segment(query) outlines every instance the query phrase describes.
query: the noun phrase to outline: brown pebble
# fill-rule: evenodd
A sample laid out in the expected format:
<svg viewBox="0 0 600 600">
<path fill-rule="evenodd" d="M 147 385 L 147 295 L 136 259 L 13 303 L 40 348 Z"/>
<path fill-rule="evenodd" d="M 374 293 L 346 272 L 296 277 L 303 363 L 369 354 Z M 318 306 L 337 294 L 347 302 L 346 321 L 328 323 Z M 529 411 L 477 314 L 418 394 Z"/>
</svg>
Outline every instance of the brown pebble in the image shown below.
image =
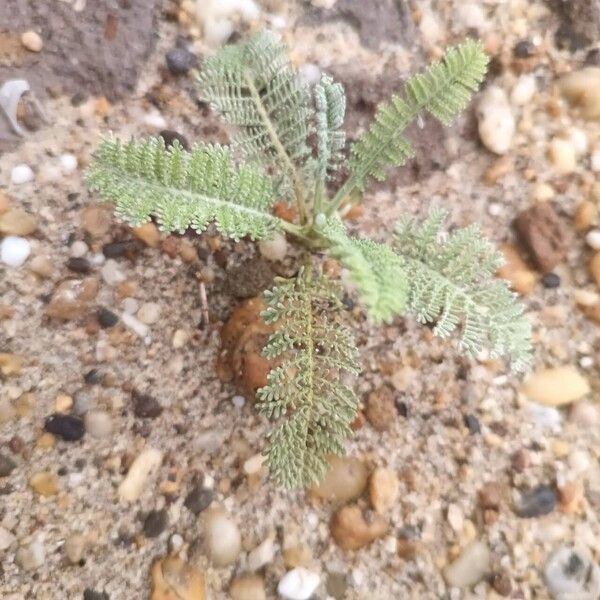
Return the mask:
<svg viewBox="0 0 600 600">
<path fill-rule="evenodd" d="M 538 278 L 536 273 L 531 269 L 521 257 L 517 250 L 512 245 L 505 243 L 499 247 L 505 259 L 505 263 L 498 269 L 497 273 L 498 277 L 507 280 L 514 291 L 524 296 L 530 294 L 534 288 Z"/>
<path fill-rule="evenodd" d="M 138 227 L 133 228 L 133 233 L 136 238 L 143 242 L 146 246 L 154 248 L 158 247 L 161 239 L 160 231 L 158 229 L 153 223 L 150 222 L 145 224 Z"/>
<path fill-rule="evenodd" d="M 514 170 L 514 159 L 509 155 L 504 155 L 493 162 L 484 173 L 483 180 L 485 184 L 491 186 L 496 184 L 500 179 Z"/>
<path fill-rule="evenodd" d="M 37 472 L 30 477 L 29 484 L 32 489 L 40 496 L 49 497 L 58 494 L 59 490 L 58 478 L 52 472 Z"/>
<path fill-rule="evenodd" d="M 371 476 L 369 484 L 369 495 L 371 504 L 378 514 L 384 514 L 390 510 L 398 499 L 399 491 L 399 483 L 397 475 L 392 470 L 379 467 L 375 470 Z"/>
<path fill-rule="evenodd" d="M 402 560 L 409 561 L 413 561 L 417 557 L 418 551 L 418 545 L 416 541 L 408 539 L 402 539 L 402 538 L 397 541 L 397 551 L 398 555 Z"/>
<path fill-rule="evenodd" d="M 21 42 L 24 47 L 31 52 L 37 53 L 41 51 L 43 47 L 43 41 L 40 35 L 36 31 L 31 30 L 24 32 L 21 36 Z"/>
<path fill-rule="evenodd" d="M 335 512 L 330 523 L 330 530 L 333 538 L 340 547 L 345 550 L 357 550 L 371 543 L 378 538 L 382 537 L 387 531 L 388 525 L 385 519 L 379 515 L 372 513 L 365 515 L 357 505 L 353 505 L 344 507 Z"/>
<path fill-rule="evenodd" d="M 545 273 L 550 271 L 565 258 L 566 253 L 571 243 L 571 237 L 566 226 L 550 202 L 543 202 L 535 205 L 519 213 L 515 221 L 515 227 L 519 240 L 531 254 L 534 261 L 541 271 Z"/>
<path fill-rule="evenodd" d="M 597 217 L 598 212 L 595 204 L 587 199 L 578 204 L 575 212 L 574 225 L 576 231 L 586 231 L 592 227 Z"/>
<path fill-rule="evenodd" d="M 387 386 L 382 386 L 369 394 L 365 412 L 365 416 L 374 429 L 378 431 L 384 431 L 389 430 L 397 419 L 397 413 L 392 391 Z"/>
<path fill-rule="evenodd" d="M 568 482 L 563 486 L 558 488 L 559 500 L 559 507 L 561 511 L 567 514 L 574 514 L 578 512 L 584 496 L 584 491 L 581 485 L 577 482 Z"/>
<path fill-rule="evenodd" d="M 590 261 L 589 268 L 590 274 L 598 287 L 600 287 L 600 250 L 594 254 L 594 255 Z"/>
<path fill-rule="evenodd" d="M 520 449 L 513 455 L 512 460 L 512 465 L 513 469 L 517 472 L 522 472 L 529 467 L 531 463 L 531 459 L 528 451 L 524 449 Z"/>
<path fill-rule="evenodd" d="M 101 238 L 109 231 L 113 224 L 111 210 L 106 206 L 98 205 L 84 208 L 80 217 L 80 224 L 83 230 L 89 234 L 93 238 Z"/>
<path fill-rule="evenodd" d="M 478 500 L 481 507 L 485 509 L 489 509 L 498 510 L 505 495 L 505 489 L 503 485 L 497 482 L 488 482 L 478 491 Z"/>
<path fill-rule="evenodd" d="M 0 373 L 5 377 L 17 375 L 21 370 L 23 363 L 23 358 L 16 354 L 12 353 L 0 352 Z"/>
<path fill-rule="evenodd" d="M 505 597 L 509 596 L 512 592 L 512 584 L 511 579 L 509 574 L 505 572 L 500 572 L 492 574 L 491 579 L 491 584 L 494 590 L 501 596 Z"/>
</svg>

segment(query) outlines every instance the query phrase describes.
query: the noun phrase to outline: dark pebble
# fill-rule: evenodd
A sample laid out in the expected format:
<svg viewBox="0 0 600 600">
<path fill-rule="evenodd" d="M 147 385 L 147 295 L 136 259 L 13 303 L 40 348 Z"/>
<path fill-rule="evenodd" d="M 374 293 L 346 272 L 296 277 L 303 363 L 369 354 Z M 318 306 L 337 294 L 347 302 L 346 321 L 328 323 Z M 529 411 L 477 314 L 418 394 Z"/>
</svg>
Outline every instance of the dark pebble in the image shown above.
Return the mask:
<svg viewBox="0 0 600 600">
<path fill-rule="evenodd" d="M 168 522 L 167 510 L 163 509 L 162 510 L 152 511 L 145 518 L 143 526 L 144 535 L 149 538 L 157 537 L 166 529 Z"/>
<path fill-rule="evenodd" d="M 196 55 L 185 48 L 178 47 L 170 51 L 166 55 L 166 60 L 167 66 L 170 72 L 175 75 L 182 75 L 188 72 L 196 63 Z"/>
<path fill-rule="evenodd" d="M 556 274 L 551 272 L 545 274 L 542 278 L 542 283 L 545 288 L 550 289 L 558 288 L 561 283 L 561 278 Z"/>
<path fill-rule="evenodd" d="M 104 592 L 100 592 L 86 588 L 83 595 L 83 600 L 110 600 L 108 593 Z"/>
<path fill-rule="evenodd" d="M 327 576 L 325 587 L 328 595 L 332 597 L 336 600 L 343 600 L 346 596 L 348 585 L 347 577 L 344 573 L 336 572 L 330 572 Z"/>
<path fill-rule="evenodd" d="M 535 54 L 535 47 L 533 43 L 528 40 L 520 40 L 513 48 L 513 55 L 517 58 L 523 59 L 530 58 Z"/>
<path fill-rule="evenodd" d="M 101 375 L 98 369 L 92 369 L 84 374 L 84 382 L 89 385 L 94 385 L 100 383 L 101 379 Z"/>
<path fill-rule="evenodd" d="M 87 95 L 81 92 L 76 92 L 71 98 L 71 105 L 74 107 L 78 107 L 85 103 L 87 101 L 88 97 Z"/>
<path fill-rule="evenodd" d="M 408 416 L 408 406 L 406 402 L 397 400 L 395 403 L 396 409 L 399 415 L 403 417 L 403 418 L 407 418 Z"/>
<path fill-rule="evenodd" d="M 600 66 L 600 48 L 594 48 L 589 51 L 586 56 L 584 62 L 585 66 Z"/>
<path fill-rule="evenodd" d="M 512 592 L 512 584 L 510 576 L 504 572 L 501 572 L 492 574 L 490 582 L 494 590 L 501 596 L 505 597 L 509 596 Z"/>
<path fill-rule="evenodd" d="M 104 244 L 102 249 L 103 255 L 107 258 L 120 258 L 124 256 L 135 247 L 135 242 L 131 240 L 125 241 L 119 241 L 111 242 Z"/>
<path fill-rule="evenodd" d="M 556 46 L 560 49 L 565 49 L 574 52 L 587 47 L 590 43 L 590 39 L 575 29 L 571 23 L 565 21 L 560 25 L 555 34 L 555 40 Z"/>
<path fill-rule="evenodd" d="M 205 488 L 200 484 L 196 484 L 188 494 L 185 499 L 184 504 L 194 515 L 197 515 L 209 507 L 213 499 L 214 495 L 213 491 L 207 488 Z"/>
<path fill-rule="evenodd" d="M 44 429 L 48 432 L 56 435 L 66 441 L 76 441 L 81 439 L 84 434 L 84 424 L 82 419 L 73 415 L 56 413 L 49 416 L 45 422 Z"/>
<path fill-rule="evenodd" d="M 468 428 L 471 435 L 481 434 L 481 426 L 479 421 L 475 415 L 468 414 L 463 416 L 463 421 L 466 427 Z"/>
<path fill-rule="evenodd" d="M 165 145 L 168 148 L 174 145 L 174 142 L 177 141 L 186 151 L 190 151 L 190 146 L 188 141 L 185 136 L 175 131 L 171 130 L 162 130 L 159 134 L 160 137 L 163 138 Z"/>
<path fill-rule="evenodd" d="M 163 409 L 159 402 L 156 399 L 149 395 L 143 394 L 133 393 L 133 401 L 134 403 L 133 408 L 135 416 L 141 418 L 151 418 L 149 419 L 157 418 L 162 413 Z"/>
<path fill-rule="evenodd" d="M 25 447 L 25 443 L 21 437 L 17 435 L 13 435 L 7 444 L 9 448 L 13 454 L 18 454 L 22 452 Z"/>
<path fill-rule="evenodd" d="M 67 262 L 66 265 L 68 269 L 74 272 L 82 274 L 86 274 L 90 272 L 91 268 L 90 262 L 86 258 L 80 257 L 70 257 Z"/>
<path fill-rule="evenodd" d="M 7 477 L 17 466 L 15 462 L 9 457 L 4 454 L 0 453 L 0 477 Z"/>
<path fill-rule="evenodd" d="M 114 313 L 106 308 L 102 307 L 97 310 L 97 318 L 98 322 L 102 328 L 109 328 L 115 326 L 119 320 L 119 317 Z"/>
<path fill-rule="evenodd" d="M 532 518 L 549 514 L 556 508 L 557 500 L 557 495 L 554 487 L 547 485 L 541 485 L 523 493 L 516 506 L 515 511 L 517 515 L 523 518 Z"/>
</svg>

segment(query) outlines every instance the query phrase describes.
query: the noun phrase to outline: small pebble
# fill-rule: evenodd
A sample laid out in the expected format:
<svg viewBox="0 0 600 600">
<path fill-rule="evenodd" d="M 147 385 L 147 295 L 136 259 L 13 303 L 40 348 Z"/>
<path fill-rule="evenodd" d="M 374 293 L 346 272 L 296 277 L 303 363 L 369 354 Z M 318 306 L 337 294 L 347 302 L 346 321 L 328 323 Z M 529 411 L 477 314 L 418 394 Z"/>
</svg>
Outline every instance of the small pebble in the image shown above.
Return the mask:
<svg viewBox="0 0 600 600">
<path fill-rule="evenodd" d="M 2 241 L 0 245 L 0 261 L 13 268 L 18 268 L 22 266 L 30 255 L 31 250 L 31 246 L 28 240 L 24 238 L 15 236 L 7 236 Z"/>
<path fill-rule="evenodd" d="M 22 569 L 27 571 L 36 569 L 44 565 L 46 558 L 45 548 L 41 538 L 37 538 L 30 543 L 24 545 L 19 548 L 16 554 L 16 562 Z"/>
<path fill-rule="evenodd" d="M 135 393 L 133 399 L 133 407 L 134 415 L 139 418 L 146 418 L 153 419 L 159 417 L 164 409 L 159 402 L 153 397 L 149 395 Z"/>
<path fill-rule="evenodd" d="M 0 552 L 4 552 L 16 541 L 16 537 L 9 531 L 3 527 L 0 526 Z"/>
<path fill-rule="evenodd" d="M 176 557 L 169 556 L 156 561 L 151 567 L 152 585 L 152 593 L 149 600 L 206 600 L 206 592 L 203 574 L 195 568 Z"/>
<path fill-rule="evenodd" d="M 278 593 L 284 598 L 288 600 L 309 600 L 319 585 L 320 581 L 319 575 L 302 567 L 298 567 L 286 573 L 279 582 L 277 588 Z"/>
<path fill-rule="evenodd" d="M 83 596 L 83 600 L 110 600 L 108 593 L 104 592 L 100 592 L 93 590 L 90 588 L 85 588 Z"/>
<path fill-rule="evenodd" d="M 10 208 L 0 215 L 0 234 L 16 236 L 27 236 L 32 234 L 37 229 L 38 221 L 36 217 L 28 213 L 24 210 L 20 208 Z"/>
<path fill-rule="evenodd" d="M 323 478 L 317 486 L 311 488 L 312 493 L 322 499 L 335 502 L 344 503 L 359 497 L 367 486 L 368 474 L 367 468 L 362 461 L 354 457 L 343 457 L 331 456 L 329 460 L 330 467 Z"/>
<path fill-rule="evenodd" d="M 529 103 L 533 97 L 536 91 L 536 83 L 535 76 L 531 74 L 525 74 L 520 76 L 511 92 L 510 98 L 513 105 L 519 106 L 523 106 Z"/>
<path fill-rule="evenodd" d="M 234 563 L 241 551 L 241 535 L 237 524 L 221 509 L 213 509 L 206 514 L 204 522 L 204 531 L 208 552 L 214 565 L 218 567 L 222 567 Z"/>
<path fill-rule="evenodd" d="M 266 600 L 267 596 L 266 595 L 264 581 L 259 575 L 253 574 L 245 574 L 238 576 L 233 580 L 229 589 L 229 594 L 232 600 Z"/>
<path fill-rule="evenodd" d="M 600 250 L 600 230 L 596 229 L 592 229 L 587 233 L 585 238 L 586 242 L 592 249 L 596 250 Z"/>
<path fill-rule="evenodd" d="M 561 366 L 537 371 L 529 375 L 521 387 L 521 392 L 531 400 L 538 403 L 554 407 L 566 405 L 578 400 L 590 392 L 590 387 L 586 378 L 573 366 Z"/>
<path fill-rule="evenodd" d="M 11 175 L 11 182 L 16 185 L 21 185 L 33 181 L 34 177 L 34 173 L 30 166 L 26 164 L 19 164 L 12 168 Z"/>
<path fill-rule="evenodd" d="M 160 130 L 165 128 L 167 124 L 166 120 L 162 114 L 155 110 L 145 113 L 143 119 L 143 124 L 152 129 L 156 130 Z"/>
<path fill-rule="evenodd" d="M 112 420 L 110 415 L 102 410 L 96 409 L 87 411 L 84 418 L 85 426 L 87 433 L 95 438 L 101 438 L 108 437 L 112 432 Z"/>
<path fill-rule="evenodd" d="M 600 568 L 586 550 L 570 548 L 564 546 L 555 550 L 548 559 L 544 571 L 545 581 L 554 600 L 597 600 L 600 596 Z"/>
<path fill-rule="evenodd" d="M 150 511 L 144 521 L 143 527 L 144 535 L 148 538 L 154 538 L 159 536 L 166 528 L 168 524 L 168 515 L 165 509 Z"/>
<path fill-rule="evenodd" d="M 148 326 L 144 324 L 130 314 L 125 312 L 121 315 L 121 319 L 124 325 L 130 329 L 142 338 L 147 338 L 149 331 Z"/>
<path fill-rule="evenodd" d="M 65 441 L 78 441 L 83 437 L 85 430 L 83 420 L 77 416 L 66 414 L 55 413 L 47 418 L 44 425 L 44 430 L 59 437 Z"/>
<path fill-rule="evenodd" d="M 103 255 L 107 258 L 120 258 L 126 256 L 127 252 L 131 250 L 135 247 L 135 242 L 131 241 L 115 241 L 103 245 L 102 250 Z"/>
<path fill-rule="evenodd" d="M 556 491 L 553 486 L 545 485 L 541 485 L 523 493 L 515 505 L 515 511 L 517 515 L 523 518 L 533 518 L 549 514 L 555 510 L 558 500 Z"/>
<path fill-rule="evenodd" d="M 82 561 L 84 557 L 87 545 L 85 536 L 78 534 L 73 534 L 65 540 L 64 549 L 67 558 L 71 564 L 76 565 Z"/>
<path fill-rule="evenodd" d="M 86 243 L 80 240 L 76 240 L 71 244 L 70 249 L 70 253 L 72 257 L 79 258 L 84 257 L 88 253 L 89 249 Z"/>
<path fill-rule="evenodd" d="M 112 327 L 118 323 L 119 319 L 118 315 L 114 313 L 105 307 L 100 307 L 97 312 L 97 318 L 98 322 L 102 328 L 108 328 Z"/>
<path fill-rule="evenodd" d="M 214 493 L 211 489 L 204 487 L 201 483 L 196 483 L 187 495 L 184 502 L 184 506 L 196 516 L 208 508 L 212 502 L 214 497 Z"/>
<path fill-rule="evenodd" d="M 479 421 L 476 416 L 471 414 L 468 414 L 463 416 L 463 421 L 465 425 L 468 429 L 471 435 L 476 435 L 481 433 L 481 425 Z"/>
<path fill-rule="evenodd" d="M 29 269 L 36 275 L 42 278 L 50 278 L 54 271 L 54 266 L 51 260 L 47 256 L 40 255 L 33 257 L 29 264 Z"/>
<path fill-rule="evenodd" d="M 554 289 L 560 287 L 561 281 L 560 276 L 554 273 L 550 272 L 543 275 L 541 280 L 543 286 L 547 289 Z"/>
<path fill-rule="evenodd" d="M 394 471 L 379 467 L 372 473 L 369 484 L 369 495 L 372 506 L 379 514 L 386 514 L 394 505 L 398 498 L 400 489 L 398 477 Z"/>
<path fill-rule="evenodd" d="M 453 587 L 462 588 L 470 587 L 482 580 L 485 575 L 489 570 L 490 562 L 490 552 L 487 545 L 481 541 L 474 541 L 466 547 L 454 561 L 444 568 L 443 574 L 445 579 L 449 586 Z"/>
<path fill-rule="evenodd" d="M 587 67 L 578 71 L 574 71 L 562 77 L 559 82 L 559 87 L 562 94 L 570 103 L 571 105 L 579 110 L 584 118 L 592 120 L 600 118 L 600 68 L 596 67 Z"/>
<path fill-rule="evenodd" d="M 17 466 L 15 462 L 8 456 L 6 454 L 0 453 L 0 477 L 7 477 Z"/>
<path fill-rule="evenodd" d="M 67 262 L 66 265 L 68 269 L 74 272 L 82 274 L 86 274 L 91 271 L 91 267 L 90 263 L 86 258 L 82 257 L 70 257 Z"/>
<path fill-rule="evenodd" d="M 40 35 L 36 31 L 31 30 L 24 32 L 21 36 L 21 42 L 24 47 L 29 51 L 37 53 L 41 51 L 43 47 L 43 41 Z"/>
<path fill-rule="evenodd" d="M 90 234 L 91 238 L 100 238 L 107 234 L 113 224 L 112 219 L 112 215 L 109 209 L 104 206 L 88 206 L 81 211 L 80 222 L 81 226 L 84 231 Z"/>
<path fill-rule="evenodd" d="M 47 497 L 57 495 L 59 491 L 59 484 L 57 476 L 55 474 L 48 471 L 42 471 L 34 473 L 30 478 L 29 483 L 30 487 L 40 496 Z"/>
<path fill-rule="evenodd" d="M 159 320 L 161 312 L 161 306 L 153 302 L 148 302 L 143 304 L 140 308 L 137 313 L 137 318 L 143 323 L 147 325 L 151 325 L 155 323 Z"/>
<path fill-rule="evenodd" d="M 169 51 L 165 56 L 168 69 L 173 75 L 182 75 L 187 73 L 196 63 L 196 55 L 185 48 L 178 47 Z"/>
<path fill-rule="evenodd" d="M 600 407 L 595 403 L 587 401 L 581 401 L 572 405 L 569 414 L 569 421 L 582 428 L 591 428 L 600 424 Z"/>
<path fill-rule="evenodd" d="M 365 512 L 357 505 L 347 505 L 335 512 L 330 522 L 330 529 L 331 535 L 335 542 L 344 550 L 357 550 L 370 544 L 387 533 L 388 527 L 387 521 L 381 516 L 376 513 L 370 514 Z"/>
<path fill-rule="evenodd" d="M 523 59 L 530 58 L 535 55 L 535 47 L 533 43 L 529 40 L 522 40 L 517 42 L 513 48 L 513 54 L 516 58 Z"/>
<path fill-rule="evenodd" d="M 482 95 L 477 108 L 477 113 L 479 134 L 482 142 L 487 149 L 499 155 L 506 154 L 512 146 L 515 129 L 515 119 L 506 94 L 503 89 L 496 86 L 489 86 Z"/>
<path fill-rule="evenodd" d="M 551 140 L 548 150 L 548 153 L 550 160 L 559 174 L 564 175 L 572 173 L 577 168 L 577 157 L 575 148 L 571 140 L 559 138 L 555 138 Z"/>
<path fill-rule="evenodd" d="M 61 169 L 64 174 L 67 175 L 71 174 L 76 171 L 78 164 L 77 158 L 72 154 L 62 154 L 59 160 Z"/>
<path fill-rule="evenodd" d="M 161 237 L 160 232 L 154 223 L 149 222 L 134 228 L 133 227 L 132 232 L 135 237 L 143 242 L 146 246 L 155 248 L 159 245 Z"/>
<path fill-rule="evenodd" d="M 269 564 L 273 561 L 275 552 L 275 546 L 273 538 L 269 537 L 248 553 L 248 569 L 252 571 L 256 571 Z"/>
<path fill-rule="evenodd" d="M 110 286 L 114 286 L 125 281 L 126 277 L 122 272 L 118 263 L 112 259 L 108 259 L 104 265 L 101 270 L 101 274 L 104 281 Z"/>
<path fill-rule="evenodd" d="M 260 253 L 265 259 L 276 262 L 284 259 L 287 253 L 288 244 L 284 235 L 277 233 L 273 235 L 272 239 L 260 241 L 258 245 Z"/>
<path fill-rule="evenodd" d="M 245 399 L 243 396 L 237 395 L 232 397 L 232 403 L 236 408 L 240 409 L 244 407 L 245 403 Z"/>
<path fill-rule="evenodd" d="M 157 472 L 162 462 L 162 452 L 157 449 L 150 447 L 146 447 L 136 458 L 132 464 L 126 476 L 119 486 L 119 495 L 121 499 L 130 502 L 135 502 L 139 497 L 150 480 Z"/>
<path fill-rule="evenodd" d="M 176 140 L 182 147 L 184 149 L 188 151 L 190 150 L 190 146 L 188 141 L 186 137 L 175 131 L 165 129 L 159 132 L 159 136 L 164 139 L 165 147 L 167 148 L 172 147 Z"/>
</svg>

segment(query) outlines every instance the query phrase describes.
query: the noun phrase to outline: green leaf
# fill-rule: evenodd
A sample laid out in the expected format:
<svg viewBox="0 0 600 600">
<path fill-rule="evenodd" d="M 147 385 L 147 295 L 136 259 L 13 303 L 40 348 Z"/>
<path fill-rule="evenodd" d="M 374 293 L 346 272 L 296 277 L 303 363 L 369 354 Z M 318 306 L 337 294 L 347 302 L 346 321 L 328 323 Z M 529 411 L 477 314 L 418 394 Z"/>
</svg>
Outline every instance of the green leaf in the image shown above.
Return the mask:
<svg viewBox="0 0 600 600">
<path fill-rule="evenodd" d="M 166 150 L 162 138 L 125 142 L 113 139 L 105 140 L 99 147 L 86 176 L 89 186 L 107 200 L 115 202 L 117 216 L 132 226 L 139 226 L 155 215 L 162 230 L 184 232 L 189 226 L 201 233 L 212 221 L 223 235 L 236 239 L 247 236 L 253 239 L 267 239 L 281 224 L 270 212 L 274 200 L 271 180 L 256 169 L 248 166 L 236 167 L 228 149 L 215 145 L 196 145 L 191 152 L 185 152 L 178 143 Z"/>
<path fill-rule="evenodd" d="M 234 141 L 247 159 L 267 167 L 277 167 L 282 173 L 285 183 L 297 188 L 302 183 L 300 173 L 310 155 L 307 139 L 311 131 L 309 124 L 312 113 L 308 88 L 300 83 L 297 75 L 290 65 L 286 50 L 275 34 L 264 31 L 243 42 L 225 47 L 215 55 L 206 59 L 199 81 L 204 96 L 230 123 L 239 129 Z"/>
<path fill-rule="evenodd" d="M 431 66 L 423 73 L 414 76 L 406 83 L 403 96 L 393 96 L 390 101 L 380 106 L 371 127 L 358 139 L 351 149 L 350 169 L 351 176 L 338 195 L 344 197 L 356 187 L 363 190 L 370 176 L 379 180 L 384 180 L 388 167 L 404 165 L 414 154 L 414 150 L 403 134 L 405 130 L 423 111 L 427 111 L 443 123 L 448 125 L 467 105 L 473 92 L 477 90 L 485 75 L 488 60 L 480 42 L 469 40 L 459 46 L 448 50 L 442 61 Z"/>
<path fill-rule="evenodd" d="M 264 350 L 268 358 L 281 357 L 282 363 L 270 372 L 267 385 L 257 391 L 257 407 L 262 414 L 277 422 L 268 436 L 269 446 L 266 455 L 271 474 L 278 483 L 289 488 L 311 485 L 320 480 L 327 470 L 327 454 L 344 454 L 344 439 L 351 434 L 350 425 L 356 416 L 358 401 L 353 391 L 339 380 L 342 373 L 358 374 L 358 352 L 351 332 L 339 322 L 338 316 L 342 309 L 339 291 L 333 283 L 322 276 L 312 277 L 305 271 L 292 280 L 278 279 L 274 288 L 265 293 L 267 307 L 263 314 L 265 321 L 276 325 L 277 329 L 271 336 Z"/>
<path fill-rule="evenodd" d="M 531 325 L 523 314 L 524 308 L 509 288 L 507 282 L 494 276 L 504 258 L 490 242 L 483 238 L 476 226 L 458 229 L 445 236 L 441 229 L 446 217 L 446 211 L 434 210 L 421 225 L 408 217 L 398 225 L 396 249 L 405 266 L 409 281 L 408 309 L 422 323 L 435 322 L 434 333 L 442 337 L 447 337 L 460 328 L 459 348 L 470 356 L 475 356 L 484 349 L 488 349 L 493 357 L 506 357 L 511 360 L 513 371 L 525 371 L 532 362 Z"/>
<path fill-rule="evenodd" d="M 407 274 L 401 258 L 388 246 L 370 240 L 349 237 L 340 219 L 331 217 L 321 231 L 331 243 L 328 252 L 342 264 L 350 273 L 351 278 L 359 293 L 361 301 L 366 307 L 369 317 L 375 322 L 390 321 L 396 314 L 402 314 L 406 307 L 408 291 Z"/>
</svg>

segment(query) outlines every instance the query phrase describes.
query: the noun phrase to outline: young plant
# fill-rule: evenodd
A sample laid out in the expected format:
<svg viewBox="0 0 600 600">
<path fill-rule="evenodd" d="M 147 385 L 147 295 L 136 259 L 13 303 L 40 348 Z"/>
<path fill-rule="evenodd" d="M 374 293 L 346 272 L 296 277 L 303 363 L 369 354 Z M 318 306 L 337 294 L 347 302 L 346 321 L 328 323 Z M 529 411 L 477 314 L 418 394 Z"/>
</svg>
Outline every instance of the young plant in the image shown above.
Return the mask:
<svg viewBox="0 0 600 600">
<path fill-rule="evenodd" d="M 267 358 L 278 358 L 278 366 L 269 373 L 268 384 L 257 392 L 257 409 L 275 422 L 265 454 L 274 479 L 288 488 L 316 483 L 326 472 L 328 454 L 341 454 L 359 403 L 344 374 L 358 375 L 358 352 L 351 332 L 344 323 L 339 285 L 325 276 L 319 265 L 323 255 L 333 256 L 346 268 L 369 317 L 375 322 L 389 321 L 396 315 L 414 315 L 420 323 L 434 323 L 433 332 L 445 338 L 456 332 L 458 348 L 472 358 L 486 348 L 493 357 L 508 357 L 515 372 L 526 370 L 531 360 L 530 326 L 507 283 L 494 276 L 503 259 L 491 243 L 482 238 L 476 225 L 443 234 L 445 211 L 434 209 L 421 224 L 408 217 L 399 223 L 390 245 L 349 235 L 340 217 L 349 198 L 363 191 L 371 178 L 384 180 L 388 168 L 403 165 L 415 154 L 403 131 L 425 111 L 447 125 L 463 110 L 485 75 L 488 60 L 479 42 L 469 41 L 448 50 L 442 60 L 407 81 L 402 92 L 379 107 L 373 123 L 352 145 L 346 159 L 344 88 L 326 75 L 312 89 L 301 83 L 276 35 L 264 31 L 243 43 L 226 47 L 205 62 L 199 82 L 203 96 L 236 131 L 231 147 L 199 143 L 189 153 L 176 143 L 168 149 L 160 138 L 125 142 L 109 138 L 100 145 L 88 174 L 89 185 L 104 198 L 115 202 L 117 217 L 135 227 L 155 218 L 163 231 L 184 233 L 190 227 L 201 233 L 212 222 L 220 233 L 230 238 L 268 239 L 276 232 L 288 234 L 306 248 L 304 263 L 293 280 L 278 279 L 275 287 L 265 293 L 267 308 L 261 316 L 276 328 L 263 351 Z M 298 222 L 292 224 L 271 214 L 274 200 L 290 202 L 298 208 Z M 340 188 L 330 194 L 331 178 L 341 166 L 350 174 Z"/>
</svg>

